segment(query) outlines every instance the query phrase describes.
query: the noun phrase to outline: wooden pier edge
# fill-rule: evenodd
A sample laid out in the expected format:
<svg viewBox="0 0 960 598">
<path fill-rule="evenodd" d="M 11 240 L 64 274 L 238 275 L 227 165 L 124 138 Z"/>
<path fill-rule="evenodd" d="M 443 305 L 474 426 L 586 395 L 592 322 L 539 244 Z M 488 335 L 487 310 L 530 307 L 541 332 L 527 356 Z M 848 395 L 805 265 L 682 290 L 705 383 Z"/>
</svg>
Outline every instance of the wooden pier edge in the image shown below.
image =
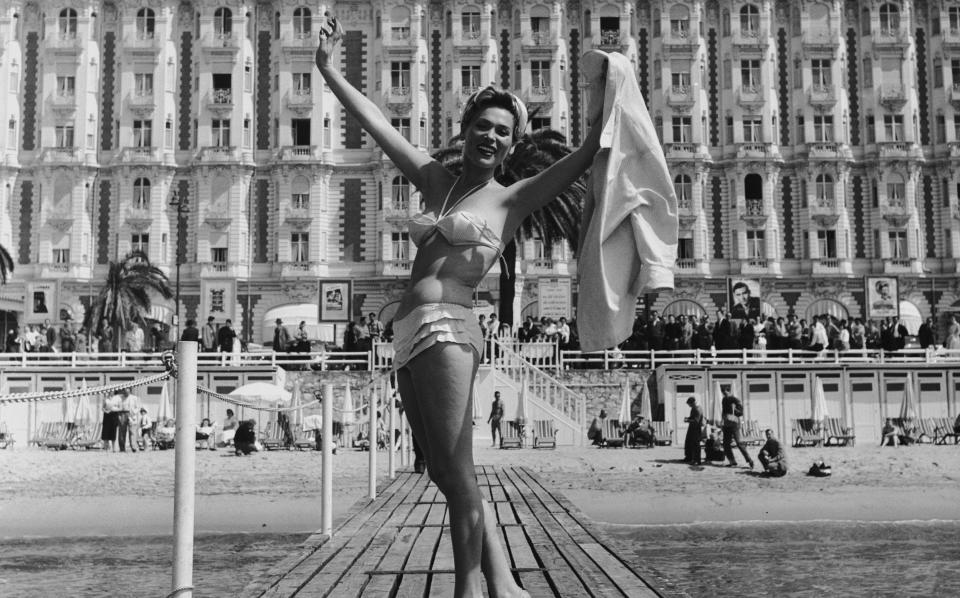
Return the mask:
<svg viewBox="0 0 960 598">
<path fill-rule="evenodd" d="M 292 596 L 373 596 L 433 598 L 452 595 L 454 575 L 446 505 L 436 487 L 424 475 L 400 472 L 395 480 L 383 488 L 375 500 L 361 499 L 352 506 L 330 537 L 319 533 L 312 534 L 295 551 L 245 587 L 241 597 L 274 598 Z M 476 472 L 481 492 L 494 510 L 514 573 L 532 596 L 588 597 L 616 597 L 687 596 L 653 568 L 639 566 L 631 548 L 607 535 L 563 495 L 549 489 L 535 473 L 524 467 L 478 466 Z"/>
</svg>

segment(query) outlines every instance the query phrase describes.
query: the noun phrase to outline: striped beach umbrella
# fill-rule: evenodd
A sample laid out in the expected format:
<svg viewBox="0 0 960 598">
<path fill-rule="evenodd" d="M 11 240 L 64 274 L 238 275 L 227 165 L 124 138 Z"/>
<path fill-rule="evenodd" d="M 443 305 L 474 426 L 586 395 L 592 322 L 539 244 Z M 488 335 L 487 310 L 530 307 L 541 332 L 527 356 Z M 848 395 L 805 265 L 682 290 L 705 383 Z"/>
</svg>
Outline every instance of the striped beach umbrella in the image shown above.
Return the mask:
<svg viewBox="0 0 960 598">
<path fill-rule="evenodd" d="M 624 380 L 621 386 L 621 400 L 618 418 L 621 424 L 625 425 L 631 421 L 631 409 L 632 399 L 629 381 Z"/>
<path fill-rule="evenodd" d="M 640 385 L 640 415 L 648 421 L 652 421 L 652 407 L 649 393 L 647 389 L 646 380 Z"/>
<path fill-rule="evenodd" d="M 718 380 L 714 380 L 712 392 L 709 401 L 709 405 L 707 417 L 709 423 L 714 426 L 718 427 L 721 425 L 722 413 L 722 399 L 723 395 L 720 383 Z"/>
<path fill-rule="evenodd" d="M 523 423 L 527 421 L 529 410 L 529 400 L 527 384 L 524 382 L 521 386 L 518 398 L 515 419 L 518 423 Z"/>
<path fill-rule="evenodd" d="M 826 402 L 825 393 L 821 377 L 816 377 L 814 388 L 812 408 L 812 419 L 822 426 L 825 420 L 829 415 Z"/>
<path fill-rule="evenodd" d="M 161 387 L 160 403 L 158 408 L 157 419 L 161 424 L 167 420 L 175 417 L 170 398 L 169 387 L 169 381 L 164 381 Z"/>
<path fill-rule="evenodd" d="M 915 393 L 912 375 L 908 375 L 905 382 L 905 389 L 900 408 L 899 417 L 903 420 L 913 420 L 917 419 L 917 402 L 915 397 Z"/>
</svg>

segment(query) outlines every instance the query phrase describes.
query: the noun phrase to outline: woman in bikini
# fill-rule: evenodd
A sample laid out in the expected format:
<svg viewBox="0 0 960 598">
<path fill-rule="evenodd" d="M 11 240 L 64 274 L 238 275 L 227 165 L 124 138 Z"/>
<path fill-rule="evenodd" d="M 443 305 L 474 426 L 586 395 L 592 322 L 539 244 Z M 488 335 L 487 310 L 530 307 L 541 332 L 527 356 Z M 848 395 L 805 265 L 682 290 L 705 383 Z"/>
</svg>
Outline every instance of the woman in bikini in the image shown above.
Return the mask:
<svg viewBox="0 0 960 598">
<path fill-rule="evenodd" d="M 409 222 L 410 235 L 418 249 L 407 288 L 394 319 L 395 370 L 407 418 L 426 459 L 429 476 L 447 499 L 455 567 L 455 597 L 481 597 L 484 577 L 491 598 L 529 596 L 514 580 L 501 543 L 493 510 L 481 497 L 475 474 L 471 401 L 473 385 L 483 345 L 483 336 L 471 308 L 474 289 L 499 257 L 525 217 L 554 199 L 586 171 L 599 148 L 599 127 L 593 127 L 581 147 L 539 174 L 504 188 L 493 176 L 525 129 L 527 114 L 523 103 L 511 93 L 488 86 L 471 96 L 464 107 L 461 129 L 464 138 L 462 175 L 454 176 L 435 160 L 413 146 L 396 131 L 374 103 L 350 85 L 332 63 L 343 30 L 333 18 L 322 28 L 315 63 L 330 89 L 404 175 L 421 191 L 426 211 Z M 601 106 L 593 105 L 590 122 L 598 121 Z"/>
</svg>

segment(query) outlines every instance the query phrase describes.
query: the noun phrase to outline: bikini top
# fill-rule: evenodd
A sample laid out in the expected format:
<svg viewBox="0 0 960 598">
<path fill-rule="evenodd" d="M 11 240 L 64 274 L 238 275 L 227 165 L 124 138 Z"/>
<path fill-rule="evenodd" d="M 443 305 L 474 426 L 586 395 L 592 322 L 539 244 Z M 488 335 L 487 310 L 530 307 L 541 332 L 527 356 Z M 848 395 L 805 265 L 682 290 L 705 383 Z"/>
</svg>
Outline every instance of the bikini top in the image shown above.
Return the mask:
<svg viewBox="0 0 960 598">
<path fill-rule="evenodd" d="M 418 248 L 428 241 L 438 231 L 451 246 L 484 246 L 495 250 L 500 257 L 502 249 L 502 240 L 487 224 L 485 219 L 467 211 L 452 211 L 458 204 L 481 188 L 487 185 L 486 181 L 468 191 L 446 210 L 446 206 L 454 186 L 450 187 L 437 217 L 429 213 L 416 214 L 408 223 L 410 238 Z"/>
</svg>

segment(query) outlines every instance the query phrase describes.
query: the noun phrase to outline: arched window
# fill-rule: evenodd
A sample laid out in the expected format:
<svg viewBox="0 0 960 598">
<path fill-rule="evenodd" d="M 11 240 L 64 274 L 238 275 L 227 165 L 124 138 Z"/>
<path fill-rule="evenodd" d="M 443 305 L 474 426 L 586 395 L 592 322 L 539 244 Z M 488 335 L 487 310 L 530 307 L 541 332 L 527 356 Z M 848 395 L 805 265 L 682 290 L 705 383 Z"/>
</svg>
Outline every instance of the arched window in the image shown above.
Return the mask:
<svg viewBox="0 0 960 598">
<path fill-rule="evenodd" d="M 679 207 L 688 207 L 692 198 L 692 180 L 690 176 L 686 174 L 678 174 L 674 179 L 674 185 Z"/>
<path fill-rule="evenodd" d="M 881 5 L 879 10 L 880 22 L 880 34 L 886 36 L 894 36 L 898 34 L 900 27 L 899 10 L 897 6 L 893 4 L 888 3 Z"/>
<path fill-rule="evenodd" d="M 894 207 L 903 207 L 905 200 L 905 183 L 902 175 L 898 173 L 892 173 L 886 176 L 887 198 L 887 205 Z"/>
<path fill-rule="evenodd" d="M 150 194 L 151 184 L 149 179 L 141 177 L 134 180 L 133 191 L 133 208 L 141 210 L 148 210 L 150 202 Z"/>
<path fill-rule="evenodd" d="M 77 11 L 72 8 L 64 8 L 59 14 L 59 31 L 61 39 L 75 39 L 77 34 Z"/>
<path fill-rule="evenodd" d="M 663 308 L 662 313 L 663 316 L 671 315 L 675 316 L 684 315 L 688 317 L 693 317 L 695 322 L 698 322 L 702 317 L 706 315 L 706 312 L 702 305 L 695 301 L 687 299 L 681 299 L 672 302 Z"/>
<path fill-rule="evenodd" d="M 816 197 L 819 205 L 827 207 L 831 207 L 834 202 L 834 182 L 831 175 L 827 174 L 818 174 L 816 178 Z"/>
<path fill-rule="evenodd" d="M 670 24 L 670 35 L 674 38 L 688 38 L 690 33 L 689 22 L 689 11 L 688 7 L 682 4 L 676 4 L 671 7 L 669 12 Z"/>
<path fill-rule="evenodd" d="M 232 13 L 228 7 L 218 7 L 214 13 L 214 29 L 215 35 L 219 38 L 229 38 L 232 31 Z"/>
<path fill-rule="evenodd" d="M 312 29 L 311 10 L 306 7 L 299 7 L 294 10 L 293 16 L 294 34 L 297 39 L 304 39 L 310 37 Z"/>
<path fill-rule="evenodd" d="M 155 14 L 153 10 L 149 8 L 141 8 L 136 15 L 136 30 L 138 39 L 151 39 L 154 37 L 155 29 Z"/>
<path fill-rule="evenodd" d="M 808 27 L 810 33 L 813 39 L 828 37 L 830 32 L 830 12 L 829 7 L 825 4 L 817 3 L 810 6 L 808 13 Z"/>
<path fill-rule="evenodd" d="M 411 14 L 409 8 L 402 6 L 391 7 L 390 16 L 391 38 L 395 40 L 406 40 L 410 38 L 411 18 Z"/>
<path fill-rule="evenodd" d="M 813 301 L 806 309 L 804 313 L 804 318 L 808 323 L 815 317 L 823 315 L 828 315 L 840 320 L 849 320 L 849 313 L 846 307 L 838 301 L 824 298 Z"/>
<path fill-rule="evenodd" d="M 409 209 L 410 193 L 410 187 L 408 179 L 402 175 L 398 175 L 392 179 L 392 209 L 400 211 L 405 211 Z"/>
<path fill-rule="evenodd" d="M 303 176 L 298 176 L 293 179 L 291 186 L 291 208 L 301 210 L 308 210 L 310 206 L 310 180 Z"/>
<path fill-rule="evenodd" d="M 747 4 L 740 9 L 740 25 L 741 35 L 751 37 L 756 37 L 759 33 L 759 10 L 755 5 Z"/>
</svg>

